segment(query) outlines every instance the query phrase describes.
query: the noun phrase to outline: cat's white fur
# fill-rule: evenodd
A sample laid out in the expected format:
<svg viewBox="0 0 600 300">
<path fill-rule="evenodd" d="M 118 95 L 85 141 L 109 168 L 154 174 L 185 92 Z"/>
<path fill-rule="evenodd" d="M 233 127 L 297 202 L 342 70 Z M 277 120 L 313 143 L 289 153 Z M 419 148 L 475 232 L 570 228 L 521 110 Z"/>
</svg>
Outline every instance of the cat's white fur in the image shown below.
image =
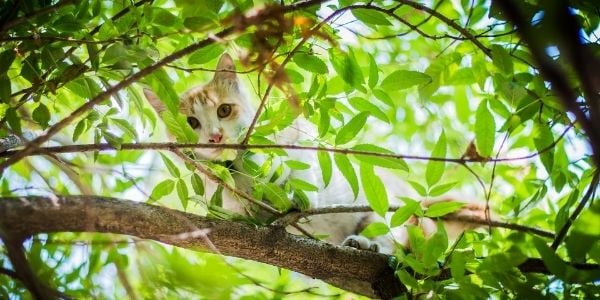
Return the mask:
<svg viewBox="0 0 600 300">
<path fill-rule="evenodd" d="M 220 58 L 213 80 L 204 85 L 192 88 L 183 94 L 180 100 L 180 112 L 187 116 L 193 116 L 200 121 L 201 127 L 196 129 L 200 143 L 209 143 L 210 134 L 220 133 L 223 137 L 220 143 L 238 143 L 253 119 L 255 113 L 241 87 L 235 72 L 233 60 L 227 53 Z M 408 248 L 408 235 L 404 226 L 394 228 L 390 234 L 376 238 L 375 242 L 356 236 L 364 226 L 374 221 L 383 219 L 372 213 L 342 213 L 313 216 L 300 225 L 311 233 L 328 236 L 326 240 L 333 243 L 349 245 L 358 248 L 376 250 L 386 253 L 392 253 L 397 243 Z M 276 183 L 281 184 L 291 178 L 299 178 L 318 187 L 319 191 L 306 193 L 312 208 L 334 205 L 366 205 L 365 195 L 361 192 L 355 200 L 350 185 L 335 167 L 328 187 L 324 185 L 315 151 L 287 150 L 288 157 L 278 157 L 273 160 L 272 171 L 288 160 L 302 161 L 310 165 L 310 169 L 300 170 L 291 170 L 287 167 Z M 291 145 L 314 141 L 316 135 L 314 125 L 302 118 L 298 118 L 288 127 L 271 137 L 275 143 Z M 384 182 L 390 199 L 394 199 L 398 196 L 412 196 L 408 187 L 396 177 L 379 169 L 378 173 Z M 223 200 L 223 208 L 245 215 L 249 211 L 246 203 L 232 195 L 225 193 Z M 436 231 L 436 221 L 427 218 L 417 219 L 413 217 L 408 223 L 419 226 L 427 237 Z M 484 219 L 483 205 L 468 202 L 465 208 L 455 214 Z M 241 173 L 233 173 L 237 188 L 249 194 L 254 184 L 254 180 Z M 444 221 L 449 237 L 455 237 L 471 226 L 460 222 Z M 219 149 L 197 149 L 197 155 L 208 160 L 218 160 L 223 152 Z M 152 91 L 144 89 L 145 96 L 159 113 L 165 109 L 164 105 Z M 236 117 L 226 118 L 218 118 L 217 111 L 220 104 L 230 104 Z M 254 155 L 252 159 L 260 166 L 267 158 L 262 155 Z M 243 170 L 242 161 L 238 157 L 233 163 L 236 170 Z M 427 207 L 433 201 L 423 201 L 422 206 Z"/>
</svg>

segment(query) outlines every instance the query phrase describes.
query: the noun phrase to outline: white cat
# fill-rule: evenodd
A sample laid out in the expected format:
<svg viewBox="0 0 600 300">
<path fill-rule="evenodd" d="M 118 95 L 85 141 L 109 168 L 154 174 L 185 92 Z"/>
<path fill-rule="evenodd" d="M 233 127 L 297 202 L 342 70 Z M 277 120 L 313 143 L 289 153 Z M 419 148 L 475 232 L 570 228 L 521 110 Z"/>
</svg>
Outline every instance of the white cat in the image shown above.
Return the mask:
<svg viewBox="0 0 600 300">
<path fill-rule="evenodd" d="M 207 84 L 190 89 L 180 97 L 180 112 L 186 116 L 189 125 L 195 130 L 199 137 L 199 143 L 239 143 L 253 119 L 255 112 L 241 88 L 232 58 L 226 53 L 220 59 L 213 79 Z M 359 194 L 356 200 L 348 183 L 338 170 L 334 169 L 330 183 L 325 187 L 315 152 L 304 150 L 287 150 L 287 156 L 275 157 L 272 162 L 271 172 L 259 180 L 267 181 L 278 168 L 283 171 L 273 183 L 280 185 L 291 179 L 300 179 L 317 187 L 318 191 L 304 192 L 311 208 L 317 208 L 336 204 L 349 205 L 363 205 L 367 203 L 363 194 Z M 327 235 L 327 241 L 363 249 L 392 253 L 396 245 L 409 246 L 408 237 L 405 226 L 395 227 L 391 233 L 371 241 L 357 235 L 368 223 L 382 219 L 373 213 L 339 213 L 313 216 L 301 226 L 313 234 Z M 270 138 L 277 144 L 296 145 L 306 141 L 311 142 L 315 140 L 316 133 L 313 124 L 302 118 L 298 118 L 289 126 Z M 237 187 L 247 194 L 251 194 L 256 179 L 246 174 L 240 152 L 233 161 L 233 167 L 237 172 L 232 173 Z M 410 190 L 393 175 L 378 171 L 384 182 L 390 199 L 395 199 L 395 195 L 410 196 Z M 223 196 L 223 208 L 239 214 L 248 215 L 251 210 L 248 203 L 229 194 Z M 484 206 L 474 203 L 467 203 L 466 207 L 454 214 L 464 216 L 485 219 Z M 427 237 L 437 231 L 435 221 L 427 218 L 418 219 L 413 217 L 407 223 L 419 226 Z M 197 155 L 210 161 L 222 159 L 223 149 L 195 149 Z M 449 236 L 456 236 L 471 226 L 460 222 L 444 221 Z M 165 106 L 152 91 L 144 88 L 144 94 L 156 111 L 160 113 L 165 110 Z M 287 160 L 301 161 L 309 165 L 308 169 L 298 170 L 285 167 L 283 162 Z M 269 157 L 263 154 L 252 155 L 252 160 L 260 167 Z M 426 207 L 434 202 L 423 201 L 422 205 Z"/>
</svg>

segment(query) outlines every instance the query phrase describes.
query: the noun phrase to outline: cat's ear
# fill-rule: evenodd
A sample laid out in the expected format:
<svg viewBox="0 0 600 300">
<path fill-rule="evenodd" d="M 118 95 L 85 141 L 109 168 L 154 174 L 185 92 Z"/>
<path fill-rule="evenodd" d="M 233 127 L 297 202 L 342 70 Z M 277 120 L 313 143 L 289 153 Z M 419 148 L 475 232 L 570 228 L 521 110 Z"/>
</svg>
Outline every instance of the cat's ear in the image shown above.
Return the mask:
<svg viewBox="0 0 600 300">
<path fill-rule="evenodd" d="M 143 88 L 143 91 L 146 98 L 151 105 L 158 114 L 159 114 L 167 109 L 165 105 L 153 91 L 148 88 Z"/>
<path fill-rule="evenodd" d="M 227 81 L 234 81 L 237 79 L 237 75 L 235 72 L 235 66 L 233 60 L 229 54 L 225 53 L 220 57 L 213 80 L 218 82 Z"/>
</svg>

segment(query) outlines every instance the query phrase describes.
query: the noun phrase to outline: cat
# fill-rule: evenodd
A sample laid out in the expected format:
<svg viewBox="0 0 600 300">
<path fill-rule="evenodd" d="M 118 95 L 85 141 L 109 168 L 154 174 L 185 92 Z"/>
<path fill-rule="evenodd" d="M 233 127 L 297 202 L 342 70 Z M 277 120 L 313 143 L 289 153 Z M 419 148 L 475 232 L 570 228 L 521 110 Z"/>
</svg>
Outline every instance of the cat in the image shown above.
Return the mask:
<svg viewBox="0 0 600 300">
<path fill-rule="evenodd" d="M 239 143 L 250 125 L 256 111 L 252 108 L 237 76 L 233 60 L 230 55 L 225 53 L 220 58 L 213 78 L 210 82 L 190 89 L 181 96 L 179 111 L 187 117 L 188 124 L 199 136 L 199 143 L 223 144 L 228 143 Z M 339 171 L 334 168 L 329 184 L 324 184 L 315 151 L 305 150 L 287 150 L 287 156 L 271 158 L 264 154 L 255 154 L 250 158 L 260 167 L 267 159 L 271 159 L 271 171 L 263 178 L 272 178 L 276 169 L 283 170 L 273 183 L 280 185 L 291 179 L 300 179 L 315 186 L 318 190 L 304 193 L 309 207 L 315 208 L 333 205 L 367 205 L 365 198 L 361 191 L 356 199 L 348 183 Z M 370 240 L 358 235 L 365 226 L 374 221 L 383 221 L 382 218 L 371 212 L 315 215 L 299 225 L 312 234 L 327 234 L 326 241 L 362 249 L 392 254 L 397 247 L 410 248 L 407 230 L 405 226 L 394 227 L 389 234 Z M 289 126 L 271 137 L 272 141 L 277 144 L 295 145 L 308 142 L 314 143 L 316 131 L 310 122 L 300 117 Z M 241 152 L 236 155 L 232 163 L 235 187 L 250 195 L 256 180 L 245 173 Z M 390 199 L 395 199 L 395 195 L 410 196 L 410 189 L 393 175 L 378 170 L 380 176 L 384 182 Z M 247 216 L 254 212 L 253 205 L 235 197 L 230 192 L 223 196 L 222 207 L 228 211 Z M 468 203 L 454 215 L 485 220 L 485 207 L 479 203 Z M 417 218 L 412 216 L 406 224 L 420 227 L 426 238 L 437 231 L 436 221 L 428 218 Z M 469 224 L 455 221 L 443 221 L 449 237 L 456 237 L 465 230 L 475 228 Z M 195 153 L 198 157 L 211 161 L 221 161 L 224 149 L 195 149 Z M 145 88 L 144 93 L 150 104 L 159 114 L 166 110 L 165 104 L 150 90 Z M 306 163 L 309 167 L 301 170 L 281 167 L 287 159 Z M 421 205 L 425 208 L 438 201 L 422 201 Z"/>
</svg>

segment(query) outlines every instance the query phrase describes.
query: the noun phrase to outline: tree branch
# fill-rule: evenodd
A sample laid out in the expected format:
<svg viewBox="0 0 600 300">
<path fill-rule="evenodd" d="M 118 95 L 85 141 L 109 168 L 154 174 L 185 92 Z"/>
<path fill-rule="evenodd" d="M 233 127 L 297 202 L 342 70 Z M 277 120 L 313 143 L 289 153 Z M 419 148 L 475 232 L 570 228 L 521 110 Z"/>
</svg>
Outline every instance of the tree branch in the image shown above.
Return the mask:
<svg viewBox="0 0 600 300">
<path fill-rule="evenodd" d="M 394 276 L 394 272 L 388 265 L 389 256 L 381 254 L 344 247 L 340 247 L 287 233 L 282 227 L 275 226 L 257 227 L 242 223 L 214 219 L 148 204 L 112 198 L 93 196 L 66 196 L 50 198 L 30 196 L 31 197 L 0 198 L 0 225 L 6 232 L 18 236 L 27 236 L 41 233 L 62 232 L 94 232 L 124 234 L 157 241 L 184 248 L 213 252 L 212 244 L 222 254 L 261 262 L 289 269 L 320 279 L 347 290 L 365 295 L 387 299 L 406 293 L 406 288 Z M 541 259 L 529 258 L 519 266 L 520 272 L 551 274 Z M 580 270 L 600 270 L 600 266 L 593 264 L 569 264 Z M 199 230 L 208 231 L 207 235 L 201 236 L 190 234 Z M 448 276 L 448 270 L 444 270 L 438 277 L 442 279 Z M 206 241 L 207 236 L 211 245 Z"/>
<path fill-rule="evenodd" d="M 333 205 L 324 207 L 312 208 L 304 211 L 288 213 L 276 221 L 276 224 L 283 226 L 290 224 L 301 218 L 316 215 L 340 213 L 372 212 L 372 207 L 364 205 L 360 206 L 354 205 Z M 514 230 L 522 232 L 530 233 L 547 238 L 555 238 L 554 234 L 551 232 L 523 225 L 492 220 L 485 220 L 477 218 L 474 218 L 459 216 L 448 215 L 441 218 L 444 220 L 457 221 L 467 223 Z M 388 211 L 393 212 L 400 208 L 402 206 L 390 206 Z"/>
<path fill-rule="evenodd" d="M 192 235 L 183 238 L 184 234 L 198 229 L 209 229 L 208 238 L 222 254 L 253 260 L 293 270 L 325 281 L 348 290 L 373 297 L 378 295 L 383 298 L 387 294 L 398 294 L 403 291 L 399 281 L 394 278 L 393 272 L 388 266 L 388 259 L 386 255 L 336 246 L 290 234 L 281 227 L 257 227 L 241 223 L 212 219 L 175 210 L 136 202 L 111 198 L 90 196 L 66 196 L 52 199 L 43 197 L 0 198 L 0 225 L 13 234 L 24 236 L 52 232 L 95 232 L 125 234 L 153 240 L 176 246 L 213 252 L 203 239 Z M 371 286 L 387 282 L 378 292 Z M 398 285 L 389 285 L 390 281 Z"/>
<path fill-rule="evenodd" d="M 482 158 L 452 158 L 434 157 L 415 155 L 409 155 L 390 153 L 384 153 L 342 148 L 329 148 L 288 144 L 259 145 L 247 144 L 217 144 L 211 143 L 207 144 L 201 143 L 196 144 L 174 143 L 124 143 L 118 150 L 106 143 L 101 143 L 97 144 L 86 144 L 59 146 L 40 147 L 23 156 L 23 157 L 30 156 L 63 153 L 79 153 L 96 151 L 133 150 L 167 150 L 187 148 L 194 149 L 233 149 L 237 150 L 254 149 L 283 149 L 300 150 L 321 151 L 351 155 L 360 155 L 398 159 L 430 161 L 440 161 L 459 164 L 472 163 L 482 163 Z M 507 162 L 530 159 L 534 158 L 554 148 L 572 126 L 571 124 L 554 142 L 545 148 L 528 155 L 517 157 L 509 157 L 490 159 L 486 159 L 485 162 Z M 17 155 L 22 152 L 15 150 L 9 150 L 4 152 L 0 152 L 0 157 L 11 157 Z"/>
</svg>

